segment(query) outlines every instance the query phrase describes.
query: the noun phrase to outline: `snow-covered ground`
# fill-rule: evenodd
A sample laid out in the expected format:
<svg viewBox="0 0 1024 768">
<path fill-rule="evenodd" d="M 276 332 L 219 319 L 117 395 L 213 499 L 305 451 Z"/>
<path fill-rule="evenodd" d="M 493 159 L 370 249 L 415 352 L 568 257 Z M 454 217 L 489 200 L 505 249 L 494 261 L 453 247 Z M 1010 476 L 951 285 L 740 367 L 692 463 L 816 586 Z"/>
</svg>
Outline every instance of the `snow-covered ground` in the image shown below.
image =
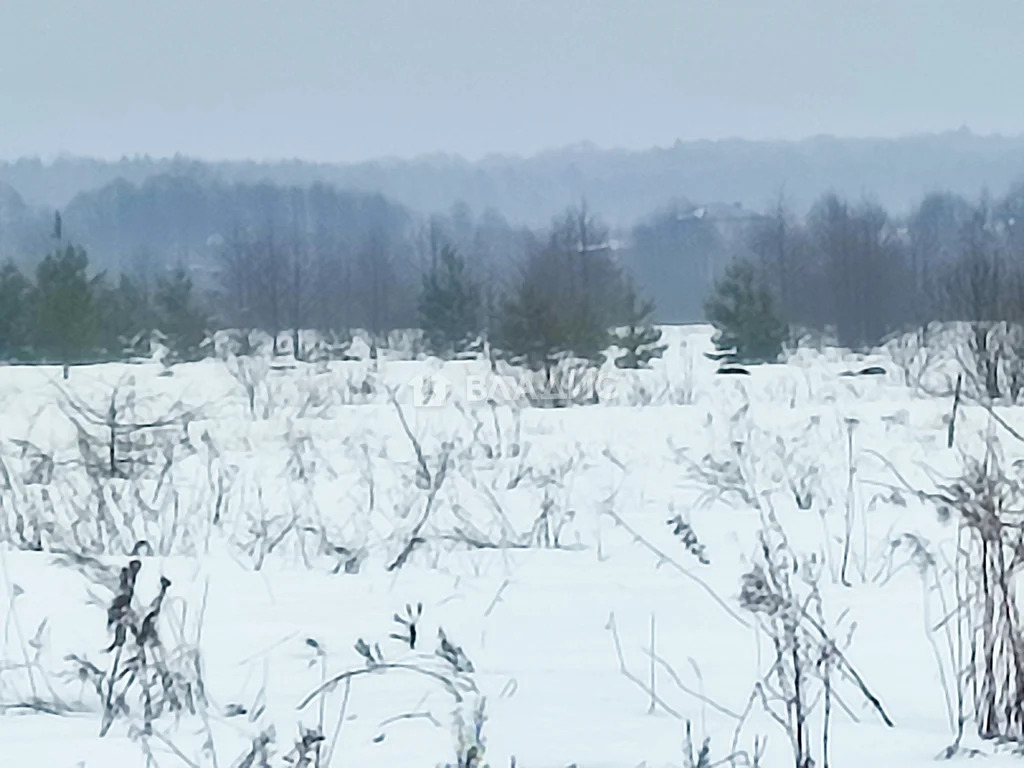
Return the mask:
<svg viewBox="0 0 1024 768">
<path fill-rule="evenodd" d="M 406 393 L 411 381 L 439 372 L 430 362 L 304 364 L 246 374 L 218 360 L 176 366 L 168 377 L 159 364 L 78 367 L 65 382 L 56 368 L 0 367 L 0 596 L 5 602 L 0 673 L 0 748 L 5 764 L 41 766 L 242 766 L 302 764 L 294 751 L 305 727 L 325 735 L 307 765 L 407 767 L 452 764 L 478 738 L 490 768 L 687 766 L 686 722 L 696 756 L 707 737 L 711 763 L 778 766 L 795 764 L 770 630 L 774 617 L 751 602 L 751 575 L 764 561 L 762 531 L 777 566 L 788 559 L 794 598 L 819 636 L 821 657 L 804 668 L 809 751 L 820 767 L 825 710 L 829 710 L 828 764 L 837 767 L 930 765 L 954 740 L 958 659 L 949 613 L 955 605 L 956 519 L 905 488 L 935 491 L 996 434 L 1009 468 L 1024 451 L 980 406 L 964 405 L 957 418 L 957 447 L 945 447 L 951 400 L 915 393 L 885 358 L 803 350 L 787 365 L 759 367 L 749 376 L 715 376 L 707 327 L 666 328 L 670 349 L 652 371 L 615 374 L 617 396 L 592 406 L 549 409 L 465 401 L 464 376 L 488 373 L 472 362 L 440 369 L 456 390 L 448 405 L 420 407 Z M 117 642 L 117 621 L 107 624 L 121 569 L 141 539 L 132 628 L 138 629 L 165 576 L 170 582 L 152 635 Z M 1011 764 L 1010 750 L 980 743 L 969 707 L 963 745 Z M 888 374 L 852 378 L 841 373 L 881 363 Z M 1012 426 L 1024 423 L 1011 408 L 999 410 Z M 109 420 L 116 423 L 112 479 Z M 398 616 L 416 624 L 415 644 Z M 253 743 L 267 737 L 266 763 Z M 251 404 L 240 379 L 254 382 Z"/>
</svg>

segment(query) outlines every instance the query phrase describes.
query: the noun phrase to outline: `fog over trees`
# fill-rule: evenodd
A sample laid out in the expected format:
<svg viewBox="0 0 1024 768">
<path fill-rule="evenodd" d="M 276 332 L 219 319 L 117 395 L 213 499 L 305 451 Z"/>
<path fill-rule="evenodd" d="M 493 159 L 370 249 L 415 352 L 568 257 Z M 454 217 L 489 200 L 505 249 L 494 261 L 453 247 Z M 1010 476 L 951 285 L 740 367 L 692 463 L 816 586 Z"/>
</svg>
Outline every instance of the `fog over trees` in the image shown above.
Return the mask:
<svg viewBox="0 0 1024 768">
<path fill-rule="evenodd" d="M 583 198 L 614 227 L 625 227 L 671 201 L 741 203 L 745 208 L 762 209 L 783 190 L 793 207 L 803 211 L 827 189 L 852 199 L 870 193 L 880 204 L 902 216 L 926 193 L 938 188 L 973 197 L 985 186 L 998 195 L 1018 180 L 1024 166 L 1024 137 L 979 136 L 965 130 L 899 138 L 840 138 L 824 136 L 795 141 L 728 140 L 684 142 L 644 151 L 604 150 L 586 143 L 525 157 L 494 155 L 474 163 L 449 154 L 340 164 L 294 161 L 199 162 L 184 158 L 129 157 L 115 162 L 63 156 L 48 162 L 32 157 L 0 162 L 0 185 L 12 187 L 29 207 L 66 208 L 78 194 L 95 192 L 120 179 L 136 185 L 161 174 L 183 175 L 202 183 L 212 182 L 301 186 L 323 183 L 343 189 L 380 194 L 421 214 L 441 213 L 462 202 L 478 213 L 493 208 L 512 221 L 541 227 L 568 202 Z"/>
<path fill-rule="evenodd" d="M 523 160 L 503 158 L 475 163 L 429 160 L 344 166 L 135 160 L 116 162 L 62 159 L 47 165 L 26 159 L 0 166 L 0 304 L 0 346 L 6 356 L 86 357 L 100 350 L 113 355 L 141 333 L 159 330 L 185 358 L 197 355 L 204 333 L 217 328 L 260 328 L 273 336 L 308 328 L 342 335 L 357 327 L 377 337 L 394 329 L 423 327 L 434 351 L 459 355 L 487 336 L 511 357 L 541 369 L 560 353 L 596 359 L 613 327 L 636 326 L 638 313 L 648 322 L 706 322 L 713 292 L 743 274 L 747 294 L 770 297 L 771 310 L 791 333 L 816 335 L 853 348 L 871 347 L 892 333 L 939 319 L 990 323 L 1024 316 L 1024 185 L 1012 183 L 1024 170 L 1024 140 L 981 138 L 963 133 L 889 141 L 818 140 L 787 144 L 716 142 L 634 154 L 575 148 Z M 982 187 L 982 180 L 1005 180 L 1005 188 Z"/>
</svg>

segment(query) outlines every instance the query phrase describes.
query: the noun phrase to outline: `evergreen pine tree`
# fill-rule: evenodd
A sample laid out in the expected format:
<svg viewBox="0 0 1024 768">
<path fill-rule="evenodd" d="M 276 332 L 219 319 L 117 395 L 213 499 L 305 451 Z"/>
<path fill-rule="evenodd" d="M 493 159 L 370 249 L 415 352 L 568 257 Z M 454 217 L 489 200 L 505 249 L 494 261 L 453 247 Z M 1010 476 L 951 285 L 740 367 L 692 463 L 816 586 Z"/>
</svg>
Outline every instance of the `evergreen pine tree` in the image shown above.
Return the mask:
<svg viewBox="0 0 1024 768">
<path fill-rule="evenodd" d="M 651 316 L 654 311 L 654 302 L 640 299 L 633 286 L 629 284 L 624 304 L 625 328 L 617 334 L 616 342 L 625 352 L 615 360 L 616 367 L 626 369 L 648 368 L 652 359 L 661 357 L 667 346 L 660 343 L 663 331 L 651 324 Z"/>
<path fill-rule="evenodd" d="M 515 363 L 521 364 L 532 370 L 550 370 L 569 349 L 569 338 L 550 295 L 539 282 L 526 277 L 501 308 L 495 335 L 495 343 L 505 356 Z"/>
<path fill-rule="evenodd" d="M 208 319 L 196 300 L 192 281 L 183 268 L 178 267 L 170 275 L 159 279 L 154 296 L 154 300 L 159 328 L 166 338 L 173 362 L 192 361 L 202 358 L 201 347 L 206 338 Z"/>
<path fill-rule="evenodd" d="M 480 335 L 482 322 L 482 306 L 480 289 L 468 274 L 463 259 L 451 245 L 443 245 L 429 271 L 424 277 L 419 302 L 420 321 L 431 353 L 443 357 L 456 356 L 470 348 Z"/>
<path fill-rule="evenodd" d="M 95 351 L 99 328 L 99 319 L 95 301 L 95 284 L 87 275 L 88 257 L 83 249 L 69 245 L 63 249 L 47 256 L 37 268 L 35 312 L 36 319 L 35 328 L 36 345 L 41 352 L 66 364 L 83 359 Z"/>
<path fill-rule="evenodd" d="M 527 262 L 521 279 L 500 311 L 496 331 L 495 345 L 506 358 L 535 370 L 550 370 L 566 356 L 582 359 L 592 366 L 600 365 L 605 351 L 612 340 L 610 328 L 619 318 L 622 296 L 619 275 L 602 255 L 566 253 L 548 250 L 533 255 Z M 588 269 L 593 282 L 591 290 L 585 290 L 579 274 Z M 601 276 L 600 284 L 595 278 Z"/>
<path fill-rule="evenodd" d="M 731 264 L 705 303 L 705 314 L 717 331 L 714 341 L 720 351 L 734 351 L 733 359 L 737 362 L 746 363 L 775 362 L 781 351 L 789 330 L 776 314 L 772 293 L 759 278 L 753 265 L 745 261 L 738 261 Z"/>
<path fill-rule="evenodd" d="M 122 273 L 115 286 L 104 286 L 99 289 L 102 297 L 100 304 L 100 318 L 102 342 L 107 351 L 116 354 L 144 354 L 148 352 L 149 337 L 155 326 L 155 320 L 150 293 L 145 283 Z"/>
<path fill-rule="evenodd" d="M 29 281 L 12 262 L 7 262 L 0 270 L 0 359 L 14 359 L 24 356 L 31 344 L 32 304 L 32 287 Z"/>
</svg>

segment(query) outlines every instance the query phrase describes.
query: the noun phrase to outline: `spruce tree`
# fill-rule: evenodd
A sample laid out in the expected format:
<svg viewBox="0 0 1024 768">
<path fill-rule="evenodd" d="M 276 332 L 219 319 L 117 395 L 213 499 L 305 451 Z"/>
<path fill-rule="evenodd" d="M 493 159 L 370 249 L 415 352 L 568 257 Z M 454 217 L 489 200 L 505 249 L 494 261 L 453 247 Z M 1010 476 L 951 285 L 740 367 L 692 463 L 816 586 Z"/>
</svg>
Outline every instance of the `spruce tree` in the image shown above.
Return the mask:
<svg viewBox="0 0 1024 768">
<path fill-rule="evenodd" d="M 506 300 L 500 311 L 495 336 L 495 344 L 511 362 L 522 365 L 532 370 L 550 370 L 570 348 L 569 335 L 550 295 L 541 283 L 526 276 Z"/>
<path fill-rule="evenodd" d="M 194 361 L 202 357 L 201 347 L 206 338 L 208 319 L 196 299 L 192 281 L 183 268 L 179 267 L 172 271 L 170 275 L 159 279 L 154 297 L 158 326 L 166 338 L 172 362 Z"/>
<path fill-rule="evenodd" d="M 482 306 L 480 289 L 467 272 L 465 263 L 454 247 L 445 244 L 440 249 L 428 273 L 424 276 L 419 301 L 419 311 L 420 321 L 431 353 L 441 357 L 456 356 L 468 350 L 478 338 L 482 329 Z"/>
<path fill-rule="evenodd" d="M 599 366 L 612 339 L 611 328 L 621 320 L 623 285 L 620 274 L 606 255 L 599 253 L 577 253 L 548 249 L 532 255 L 525 265 L 521 279 L 499 312 L 495 345 L 506 358 L 536 370 L 551 370 L 559 360 L 569 357 L 585 360 L 589 366 Z"/>
<path fill-rule="evenodd" d="M 116 285 L 99 287 L 101 297 L 100 306 L 100 319 L 102 342 L 107 351 L 116 354 L 145 354 L 148 350 L 149 334 L 154 330 L 156 322 L 150 293 L 143 281 L 121 274 Z"/>
<path fill-rule="evenodd" d="M 37 269 L 35 312 L 36 319 L 35 328 L 36 345 L 40 351 L 66 365 L 84 359 L 94 352 L 98 338 L 99 320 L 95 299 L 95 283 L 87 276 L 88 258 L 84 249 L 69 245 L 63 249 L 46 256 Z"/>
<path fill-rule="evenodd" d="M 625 327 L 617 335 L 616 342 L 625 352 L 615 360 L 616 367 L 624 369 L 648 368 L 652 359 L 661 357 L 667 346 L 661 343 L 662 331 L 651 323 L 651 316 L 655 310 L 653 302 L 641 299 L 633 286 L 629 284 L 624 302 Z"/>
<path fill-rule="evenodd" d="M 705 314 L 716 330 L 714 341 L 719 351 L 734 351 L 733 361 L 743 363 L 776 362 L 788 333 L 787 327 L 777 316 L 771 292 L 759 277 L 754 266 L 747 261 L 738 261 L 731 264 L 716 285 L 712 294 L 705 302 Z"/>
<path fill-rule="evenodd" d="M 32 287 L 30 282 L 12 262 L 7 262 L 0 270 L 0 359 L 16 359 L 24 356 L 31 344 L 32 308 Z"/>
</svg>

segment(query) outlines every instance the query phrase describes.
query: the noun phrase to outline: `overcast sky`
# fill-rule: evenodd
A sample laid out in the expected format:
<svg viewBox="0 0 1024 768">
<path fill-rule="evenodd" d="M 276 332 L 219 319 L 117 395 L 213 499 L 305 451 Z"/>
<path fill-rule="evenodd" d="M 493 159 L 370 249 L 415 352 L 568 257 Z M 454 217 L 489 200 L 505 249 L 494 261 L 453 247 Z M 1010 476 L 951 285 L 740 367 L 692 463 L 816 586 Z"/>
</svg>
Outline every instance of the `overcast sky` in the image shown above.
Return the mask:
<svg viewBox="0 0 1024 768">
<path fill-rule="evenodd" d="M 976 132 L 1024 133 L 1024 108 L 1019 85 L 1024 69 L 1024 0 L 0 0 L 0 156 L 78 154 L 111 157 L 137 153 L 168 155 L 178 152 L 209 158 L 300 158 L 344 161 L 445 151 L 476 158 L 489 152 L 527 153 L 588 139 L 603 147 L 645 148 L 695 138 L 902 134 L 969 127 Z"/>
</svg>

